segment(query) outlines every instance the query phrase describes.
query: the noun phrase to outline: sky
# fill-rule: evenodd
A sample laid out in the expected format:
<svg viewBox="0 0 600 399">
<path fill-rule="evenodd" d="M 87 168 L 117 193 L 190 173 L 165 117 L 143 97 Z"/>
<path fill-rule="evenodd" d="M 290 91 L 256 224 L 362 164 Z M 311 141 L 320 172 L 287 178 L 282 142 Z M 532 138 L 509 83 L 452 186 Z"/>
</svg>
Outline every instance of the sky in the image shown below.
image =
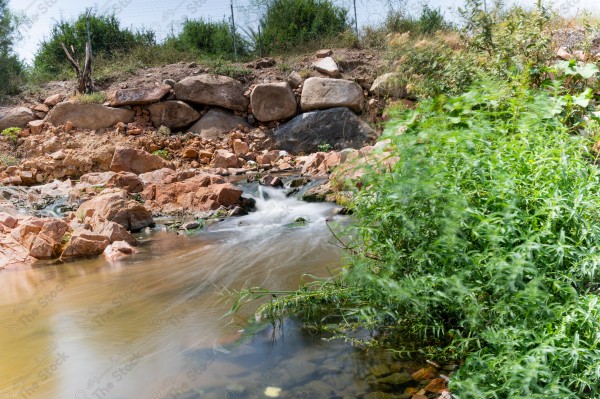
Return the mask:
<svg viewBox="0 0 600 399">
<path fill-rule="evenodd" d="M 21 28 L 22 37 L 16 44 L 15 49 L 21 58 L 28 62 L 32 60 L 41 40 L 48 36 L 54 23 L 62 19 L 69 20 L 74 19 L 88 8 L 92 7 L 101 13 L 114 13 L 119 18 L 122 26 L 132 28 L 148 28 L 155 31 L 159 40 L 164 38 L 171 32 L 177 33 L 185 18 L 201 18 L 218 21 L 231 16 L 230 0 L 98 0 L 94 1 L 76 0 L 9 0 L 10 9 L 26 16 L 30 23 Z M 390 3 L 397 7 L 401 2 L 409 12 L 418 13 L 424 0 L 336 0 L 335 2 L 348 8 L 352 18 L 354 14 L 353 5 L 355 1 L 357 10 L 357 19 L 359 26 L 373 25 L 383 20 L 389 9 Z M 251 28 L 256 29 L 259 12 L 253 0 L 233 0 L 235 22 L 238 29 Z M 600 2 L 596 0 L 546 0 L 564 16 L 575 16 L 583 10 L 588 10 L 600 16 Z M 461 1 L 443 0 L 428 0 L 427 4 L 432 8 L 440 8 L 449 19 L 457 18 L 456 8 L 461 5 Z M 523 5 L 534 5 L 536 0 L 511 0 Z"/>
</svg>

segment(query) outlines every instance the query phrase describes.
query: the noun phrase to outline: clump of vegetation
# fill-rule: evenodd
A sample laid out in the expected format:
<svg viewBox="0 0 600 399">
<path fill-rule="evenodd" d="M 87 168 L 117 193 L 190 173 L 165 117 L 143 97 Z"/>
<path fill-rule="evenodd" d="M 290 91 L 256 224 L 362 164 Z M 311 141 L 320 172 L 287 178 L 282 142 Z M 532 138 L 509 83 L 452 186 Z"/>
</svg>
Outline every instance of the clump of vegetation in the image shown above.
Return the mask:
<svg viewBox="0 0 600 399">
<path fill-rule="evenodd" d="M 314 41 L 337 36 L 349 28 L 346 9 L 337 6 L 327 0 L 270 0 L 267 5 L 267 9 L 260 23 L 261 31 L 259 46 L 268 52 L 285 50 Z"/>
<path fill-rule="evenodd" d="M 231 26 L 227 21 L 213 22 L 201 20 L 195 20 L 185 19 L 182 30 L 177 36 L 172 36 L 166 40 L 165 46 L 172 46 L 179 51 L 197 51 L 204 54 L 230 59 L 234 59 L 234 39 L 237 51 L 237 55 L 243 57 L 249 55 L 248 43 L 240 34 L 232 32 Z"/>
<path fill-rule="evenodd" d="M 331 151 L 332 147 L 329 143 L 322 143 L 317 146 L 318 151 L 323 152 L 327 152 Z"/>
<path fill-rule="evenodd" d="M 13 155 L 2 152 L 0 152 L 0 165 L 7 167 L 10 166 L 14 166 L 19 164 L 19 159 L 14 156 Z"/>
<path fill-rule="evenodd" d="M 15 127 L 5 128 L 1 133 L 0 131 L 0 135 L 8 140 L 14 145 L 16 145 L 19 136 L 22 130 L 21 128 Z"/>
<path fill-rule="evenodd" d="M 84 94 L 80 94 L 76 96 L 76 101 L 77 101 L 82 104 L 102 104 L 106 101 L 107 97 L 105 92 L 92 92 L 94 93 Z"/>
<path fill-rule="evenodd" d="M 172 158 L 172 156 L 168 149 L 159 149 L 161 150 L 156 150 L 152 152 L 152 154 L 160 157 L 167 160 L 171 160 Z"/>
</svg>

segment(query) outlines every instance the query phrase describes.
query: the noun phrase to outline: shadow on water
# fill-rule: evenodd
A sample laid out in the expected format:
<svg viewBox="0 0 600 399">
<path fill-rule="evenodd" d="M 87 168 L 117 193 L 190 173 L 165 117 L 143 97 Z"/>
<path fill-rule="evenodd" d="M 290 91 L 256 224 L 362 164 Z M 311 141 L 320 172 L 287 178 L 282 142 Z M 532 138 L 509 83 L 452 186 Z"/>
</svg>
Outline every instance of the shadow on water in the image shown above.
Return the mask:
<svg viewBox="0 0 600 399">
<path fill-rule="evenodd" d="M 214 223 L 194 233 L 183 236 L 157 229 L 139 234 L 142 244 L 137 255 L 111 264 L 101 258 L 62 264 L 40 264 L 28 269 L 7 270 L 0 273 L 0 398 L 262 398 L 277 394 L 283 398 L 330 398 L 359 397 L 371 391 L 373 381 L 369 371 L 374 363 L 387 365 L 391 372 L 412 371 L 417 365 L 393 362 L 383 353 L 364 354 L 341 342 L 326 342 L 308 333 L 291 320 L 286 321 L 281 329 L 266 327 L 240 341 L 240 326 L 223 317 L 230 305 L 221 294 L 224 288 L 231 290 L 252 286 L 281 289 L 295 289 L 304 273 L 324 276 L 340 267 L 341 251 L 332 243 L 325 219 L 334 218 L 334 207 L 329 204 L 310 204 L 285 196 L 283 191 L 247 186 L 247 194 L 255 197 L 258 209 L 249 215 Z M 299 216 L 307 222 L 296 223 Z M 242 317 L 250 317 L 251 308 Z"/>
</svg>

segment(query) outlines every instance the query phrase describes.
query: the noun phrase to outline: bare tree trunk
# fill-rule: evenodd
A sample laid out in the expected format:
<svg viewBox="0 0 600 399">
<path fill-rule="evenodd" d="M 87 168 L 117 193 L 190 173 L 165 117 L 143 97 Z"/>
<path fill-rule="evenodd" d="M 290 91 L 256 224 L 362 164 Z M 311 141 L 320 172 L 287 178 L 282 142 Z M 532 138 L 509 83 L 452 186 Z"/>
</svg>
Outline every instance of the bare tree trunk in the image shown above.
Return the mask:
<svg viewBox="0 0 600 399">
<path fill-rule="evenodd" d="M 68 60 L 76 71 L 78 83 L 77 89 L 78 93 L 84 94 L 88 94 L 94 91 L 94 87 L 92 77 L 92 53 L 91 40 L 89 26 L 89 22 L 86 16 L 86 21 L 87 39 L 85 49 L 85 59 L 83 69 L 81 67 L 79 61 L 75 56 L 75 51 L 72 45 L 71 48 L 71 54 L 63 43 L 60 44 Z"/>
</svg>

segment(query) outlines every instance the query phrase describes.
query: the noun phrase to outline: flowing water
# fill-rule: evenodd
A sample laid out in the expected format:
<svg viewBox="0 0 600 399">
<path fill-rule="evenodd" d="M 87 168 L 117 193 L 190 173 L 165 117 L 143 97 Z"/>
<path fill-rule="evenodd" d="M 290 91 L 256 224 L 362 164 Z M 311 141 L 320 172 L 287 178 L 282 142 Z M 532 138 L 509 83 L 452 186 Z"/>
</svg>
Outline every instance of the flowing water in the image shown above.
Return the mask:
<svg viewBox="0 0 600 399">
<path fill-rule="evenodd" d="M 341 252 L 333 243 L 326 224 L 328 217 L 343 222 L 343 217 L 333 216 L 333 205 L 305 203 L 285 196 L 281 190 L 245 187 L 257 199 L 257 211 L 245 216 L 214 223 L 192 234 L 179 235 L 158 229 L 140 234 L 139 254 L 111 264 L 101 258 L 62 264 L 39 264 L 32 268 L 0 271 L 0 399 L 19 398 L 133 399 L 140 398 L 261 398 L 278 396 L 284 398 L 356 398 L 375 390 L 370 372 L 375 364 L 395 372 L 410 371 L 417 365 L 393 363 L 382 353 L 364 354 L 341 342 L 327 342 L 302 330 L 295 322 L 289 320 L 280 328 L 265 327 L 240 339 L 241 324 L 224 315 L 231 304 L 224 291 L 256 286 L 274 289 L 296 289 L 304 273 L 324 276 L 340 267 Z M 307 223 L 294 223 L 298 217 L 306 219 Z"/>
</svg>

